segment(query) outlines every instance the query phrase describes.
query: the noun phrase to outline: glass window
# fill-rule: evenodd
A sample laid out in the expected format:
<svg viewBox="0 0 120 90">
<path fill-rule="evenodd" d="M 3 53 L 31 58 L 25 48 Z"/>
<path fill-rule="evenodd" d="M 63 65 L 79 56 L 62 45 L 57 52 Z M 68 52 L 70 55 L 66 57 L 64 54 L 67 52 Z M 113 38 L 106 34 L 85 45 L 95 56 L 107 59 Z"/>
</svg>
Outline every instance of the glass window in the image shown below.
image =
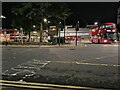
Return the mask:
<svg viewBox="0 0 120 90">
<path fill-rule="evenodd" d="M 117 38 L 117 34 L 115 33 L 106 33 L 108 38 L 108 39 L 113 40 L 115 40 Z"/>
<path fill-rule="evenodd" d="M 103 38 L 107 38 L 107 34 L 105 32 L 103 35 Z"/>
<path fill-rule="evenodd" d="M 116 28 L 116 25 L 114 24 L 108 25 L 110 24 L 106 25 L 106 28 Z"/>
</svg>

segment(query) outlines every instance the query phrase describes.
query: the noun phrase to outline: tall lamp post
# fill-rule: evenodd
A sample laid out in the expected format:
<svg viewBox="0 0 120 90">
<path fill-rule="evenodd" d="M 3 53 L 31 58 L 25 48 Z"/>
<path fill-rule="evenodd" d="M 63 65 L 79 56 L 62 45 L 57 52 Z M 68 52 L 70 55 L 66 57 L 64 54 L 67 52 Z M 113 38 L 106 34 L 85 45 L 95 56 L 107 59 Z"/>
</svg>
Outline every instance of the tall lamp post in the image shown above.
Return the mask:
<svg viewBox="0 0 120 90">
<path fill-rule="evenodd" d="M 21 42 L 23 45 L 23 28 L 20 28 L 21 32 Z"/>
<path fill-rule="evenodd" d="M 75 44 L 77 47 L 77 38 L 78 40 L 77 35 L 77 31 L 79 31 L 79 21 L 78 21 L 75 28 L 76 32 L 76 40 Z"/>
<path fill-rule="evenodd" d="M 64 18 L 64 45 L 65 43 L 65 33 L 66 29 L 65 25 L 66 23 Z"/>
<path fill-rule="evenodd" d="M 60 45 L 60 36 L 61 26 L 61 22 L 59 22 L 58 29 L 59 34 L 58 32 L 59 38 L 59 47 Z"/>
<path fill-rule="evenodd" d="M 0 17 L 0 23 L 1 21 L 0 25 L 0 29 L 2 29 L 2 19 L 5 19 L 6 17 L 2 15 Z"/>
<path fill-rule="evenodd" d="M 41 45 L 42 39 L 42 35 L 43 25 L 41 21 L 40 26 L 40 34 L 39 45 Z M 43 22 L 46 23 L 47 21 L 47 19 L 45 18 L 41 20 L 45 21 Z"/>
</svg>

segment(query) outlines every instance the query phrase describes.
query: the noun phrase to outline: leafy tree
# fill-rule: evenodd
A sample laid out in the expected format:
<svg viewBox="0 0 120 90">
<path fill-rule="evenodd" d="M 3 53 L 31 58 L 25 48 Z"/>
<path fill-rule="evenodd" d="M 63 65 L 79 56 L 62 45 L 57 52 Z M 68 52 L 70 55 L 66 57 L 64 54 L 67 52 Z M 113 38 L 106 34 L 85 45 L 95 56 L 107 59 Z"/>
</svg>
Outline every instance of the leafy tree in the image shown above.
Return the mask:
<svg viewBox="0 0 120 90">
<path fill-rule="evenodd" d="M 48 3 L 32 3 L 26 2 L 28 3 L 21 3 L 15 6 L 12 10 L 12 12 L 16 15 L 16 19 L 13 21 L 16 22 L 16 26 L 19 27 L 21 26 L 22 27 L 29 32 L 29 38 L 30 36 L 30 31 L 34 28 L 32 27 L 34 23 L 35 24 L 39 26 L 40 22 L 42 22 L 43 17 L 47 17 L 47 14 L 46 9 L 51 5 Z"/>
<path fill-rule="evenodd" d="M 70 11 L 67 7 L 65 3 L 57 3 L 41 2 L 37 3 L 29 2 L 25 3 L 27 2 L 25 2 L 17 4 L 13 9 L 12 7 L 12 14 L 13 12 L 16 16 L 16 17 L 13 22 L 13 26 L 22 27 L 27 31 L 30 33 L 30 31 L 31 31 L 33 27 L 31 26 L 36 25 L 40 30 L 40 26 L 41 24 L 39 23 L 43 23 L 43 18 L 46 18 L 51 21 L 51 24 L 55 24 L 54 25 L 59 22 L 62 21 L 62 22 L 65 21 L 66 18 L 70 15 Z"/>
<path fill-rule="evenodd" d="M 50 8 L 49 9 L 50 12 L 49 12 L 51 16 L 50 18 L 53 22 L 53 24 L 56 24 L 60 22 L 64 22 L 64 19 L 65 21 L 70 14 L 71 14 L 70 10 L 67 5 L 68 4 L 61 2 L 63 3 L 52 3 Z"/>
</svg>

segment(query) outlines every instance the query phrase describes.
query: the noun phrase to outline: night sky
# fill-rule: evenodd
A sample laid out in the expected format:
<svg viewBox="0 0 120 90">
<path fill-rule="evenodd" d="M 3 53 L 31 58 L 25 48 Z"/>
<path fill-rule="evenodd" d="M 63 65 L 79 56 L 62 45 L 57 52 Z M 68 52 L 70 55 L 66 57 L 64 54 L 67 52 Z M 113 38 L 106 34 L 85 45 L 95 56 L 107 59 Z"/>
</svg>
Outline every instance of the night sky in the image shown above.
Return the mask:
<svg viewBox="0 0 120 90">
<path fill-rule="evenodd" d="M 71 10 L 72 14 L 70 15 L 66 21 L 66 22 L 68 25 L 72 25 L 74 21 L 75 22 L 77 20 L 82 21 L 80 22 L 84 22 L 88 24 L 92 24 L 97 21 L 102 23 L 103 22 L 107 22 L 109 21 L 117 23 L 116 22 L 117 18 L 117 14 L 118 2 L 67 2 L 68 6 Z M 3 20 L 3 27 L 10 27 L 10 24 L 13 17 L 14 17 L 12 13 L 11 12 L 11 7 L 12 7 L 17 3 L 11 2 L 3 2 L 2 5 L 2 14 L 7 18 Z"/>
</svg>

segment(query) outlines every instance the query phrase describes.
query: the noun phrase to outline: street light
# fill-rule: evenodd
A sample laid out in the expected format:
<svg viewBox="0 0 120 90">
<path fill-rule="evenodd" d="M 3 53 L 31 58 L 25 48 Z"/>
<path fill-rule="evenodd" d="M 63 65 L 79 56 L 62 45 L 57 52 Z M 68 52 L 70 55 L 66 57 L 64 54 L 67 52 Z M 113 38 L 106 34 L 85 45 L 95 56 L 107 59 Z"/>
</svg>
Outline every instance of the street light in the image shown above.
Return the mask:
<svg viewBox="0 0 120 90">
<path fill-rule="evenodd" d="M 1 15 L 0 18 L 7 18 L 5 16 Z"/>
<path fill-rule="evenodd" d="M 0 29 L 2 29 L 2 19 L 5 19 L 6 17 L 2 15 L 0 15 L 0 23 L 1 21 L 0 25 Z"/>
<path fill-rule="evenodd" d="M 42 36 L 43 24 L 44 23 L 40 22 L 40 36 L 39 41 L 39 45 L 41 45 L 42 40 Z M 46 23 L 47 21 L 47 19 L 45 18 L 41 20 L 45 21 L 43 22 Z"/>
<path fill-rule="evenodd" d="M 23 28 L 20 28 L 21 32 L 21 42 L 23 45 Z"/>
<path fill-rule="evenodd" d="M 33 25 L 33 29 L 34 28 L 37 26 Z"/>
<path fill-rule="evenodd" d="M 47 20 L 47 19 L 45 18 L 43 19 L 46 24 Z"/>
<path fill-rule="evenodd" d="M 76 43 L 75 43 L 77 47 L 77 38 L 78 40 L 77 35 L 77 31 L 79 31 L 79 21 L 78 21 L 75 28 L 76 32 Z"/>
<path fill-rule="evenodd" d="M 65 18 L 64 21 L 64 45 L 65 43 L 65 33 L 66 29 L 65 25 L 66 23 L 65 22 Z"/>
<path fill-rule="evenodd" d="M 98 25 L 98 22 L 94 22 L 94 25 Z"/>
<path fill-rule="evenodd" d="M 61 26 L 61 22 L 59 22 L 58 28 L 59 34 L 58 32 L 59 36 L 59 47 L 60 45 L 60 34 Z"/>
</svg>

